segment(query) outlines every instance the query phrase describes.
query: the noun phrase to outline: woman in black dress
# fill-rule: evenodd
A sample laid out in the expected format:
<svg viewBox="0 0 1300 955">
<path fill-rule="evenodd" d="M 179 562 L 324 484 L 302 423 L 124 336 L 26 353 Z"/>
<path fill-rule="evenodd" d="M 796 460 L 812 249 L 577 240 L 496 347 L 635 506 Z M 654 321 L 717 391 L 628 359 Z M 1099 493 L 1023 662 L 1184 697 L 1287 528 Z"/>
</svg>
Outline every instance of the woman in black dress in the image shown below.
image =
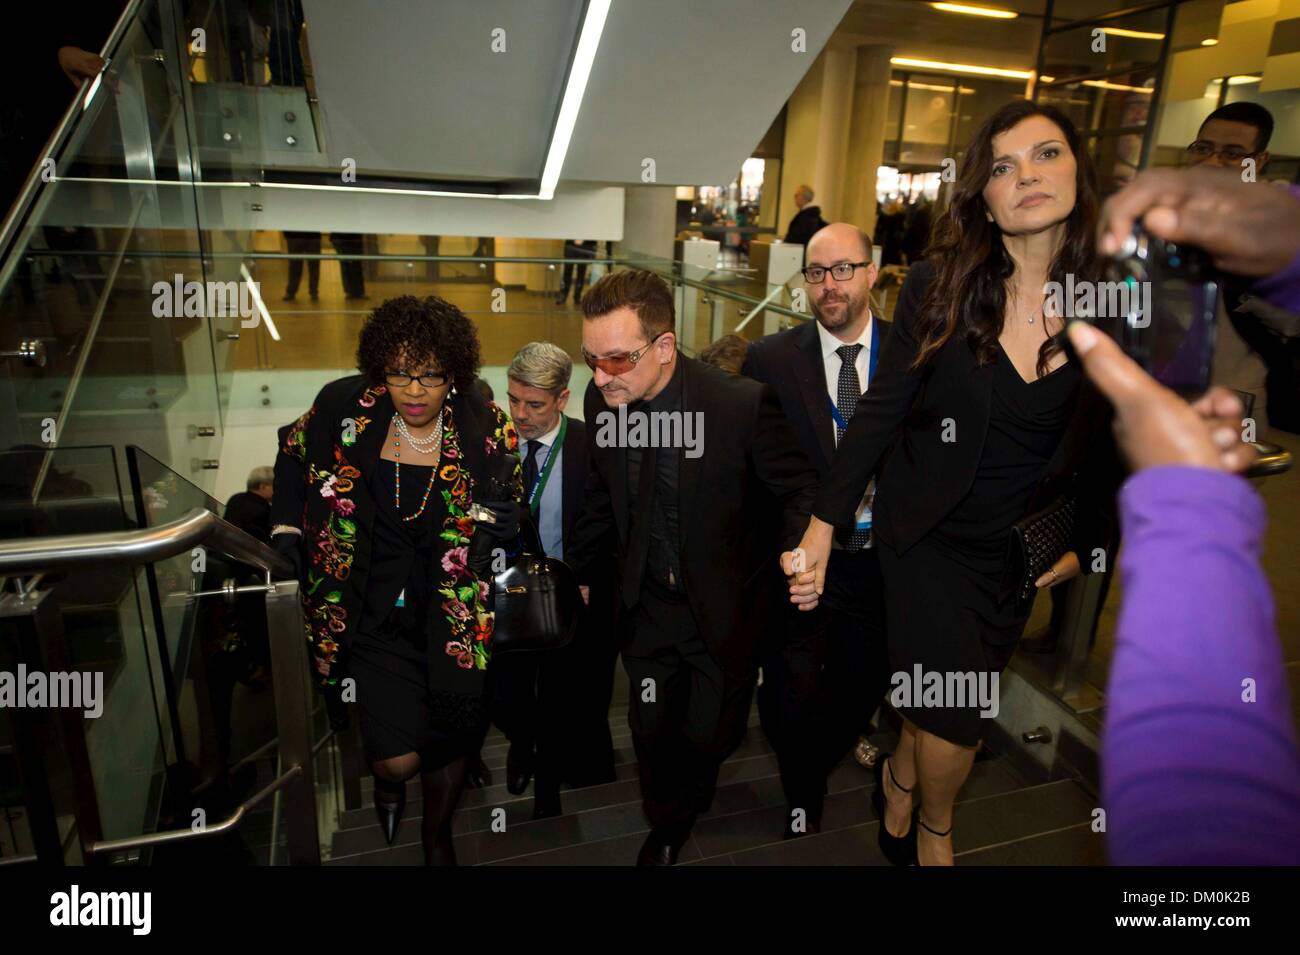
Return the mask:
<svg viewBox="0 0 1300 955">
<path fill-rule="evenodd" d="M 364 746 L 374 774 L 376 811 L 390 845 L 405 803 L 405 781 L 419 772 L 423 788 L 423 844 L 429 864 L 455 864 L 450 822 L 466 778 L 467 758 L 475 753 L 488 723 L 483 686 L 492 651 L 491 574 L 482 557 L 517 535 L 522 491 L 515 430 L 499 407 L 484 400 L 475 386 L 480 350 L 472 323 L 458 308 L 440 299 L 405 296 L 386 301 L 370 315 L 360 332 L 356 364 L 362 373 L 326 384 L 309 411 L 282 431 L 273 502 L 273 543 L 298 565 L 307 630 L 321 687 L 334 702 L 356 700 Z"/>
<path fill-rule="evenodd" d="M 897 752 L 877 764 L 881 847 L 895 863 L 952 864 L 951 821 L 954 800 L 970 771 L 986 717 L 995 714 L 997 679 L 1013 652 L 1033 603 L 1020 598 L 1015 563 L 1009 560 L 1012 524 L 1070 490 L 1078 502 L 1073 548 L 1035 582 L 1042 589 L 1078 575 L 1082 553 L 1090 570 L 1104 560 L 1106 498 L 1117 474 L 1103 405 L 1065 353 L 1064 318 L 1047 308 L 1047 282 L 1097 278 L 1094 236 L 1098 199 L 1093 168 L 1070 121 L 1053 108 L 1018 100 L 1000 109 L 975 133 L 948 205 L 937 223 L 927 258 L 909 272 L 872 387 L 858 404 L 801 545 L 806 571 L 792 578 L 792 601 L 813 606 L 835 526 L 850 525 L 871 477 L 877 476 L 874 523 L 886 592 L 888 637 L 896 707 L 905 721 Z M 921 689 L 936 676 L 947 687 L 977 690 L 963 700 L 954 692 L 923 695 Z M 914 823 L 911 790 L 919 780 L 921 805 Z M 784 559 L 788 575 L 794 570 L 793 555 Z"/>
</svg>

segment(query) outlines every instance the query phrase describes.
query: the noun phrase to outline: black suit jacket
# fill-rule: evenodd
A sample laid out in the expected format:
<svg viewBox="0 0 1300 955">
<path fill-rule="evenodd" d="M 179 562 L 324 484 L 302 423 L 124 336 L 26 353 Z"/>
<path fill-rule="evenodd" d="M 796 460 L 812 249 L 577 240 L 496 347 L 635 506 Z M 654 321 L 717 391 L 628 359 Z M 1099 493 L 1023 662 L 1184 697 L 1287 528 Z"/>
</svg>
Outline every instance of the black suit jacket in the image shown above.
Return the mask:
<svg viewBox="0 0 1300 955">
<path fill-rule="evenodd" d="M 561 497 L 562 503 L 561 526 L 566 549 L 571 538 L 583 505 L 585 487 L 589 471 L 589 462 L 587 446 L 587 430 L 584 421 L 569 417 L 562 451 L 561 470 L 562 489 Z"/>
<path fill-rule="evenodd" d="M 752 669 L 760 626 L 771 588 L 764 586 L 778 560 L 781 546 L 772 530 L 772 501 L 778 504 L 784 547 L 793 547 L 801 537 L 817 487 L 816 473 L 799 445 L 774 392 L 760 383 L 730 374 L 679 354 L 683 375 L 682 408 L 688 412 L 704 412 L 703 455 L 691 459 L 681 448 L 679 492 L 682 585 L 700 630 L 713 657 L 728 674 L 744 678 Z M 593 381 L 585 396 L 589 456 L 593 465 L 586 490 L 586 505 L 568 555 L 582 578 L 613 554 L 621 578 L 627 565 L 631 508 L 642 506 L 646 500 L 628 492 L 626 447 L 601 446 L 601 412 L 612 413 Z"/>
<path fill-rule="evenodd" d="M 821 216 L 820 209 L 817 205 L 809 205 L 802 209 L 793 216 L 788 226 L 784 241 L 788 243 L 794 243 L 806 245 L 815 233 L 828 224 Z"/>
<path fill-rule="evenodd" d="M 225 507 L 224 517 L 226 521 L 266 543 L 270 543 L 270 524 L 271 506 L 270 501 L 250 491 L 243 491 L 232 495 Z"/>
<path fill-rule="evenodd" d="M 805 453 L 816 468 L 821 479 L 825 480 L 835 454 L 834 425 L 829 403 L 824 363 L 816 320 L 809 320 L 789 329 L 766 336 L 749 345 L 741 373 L 771 386 L 778 396 Z M 881 349 L 889 338 L 892 323 L 873 316 L 872 349 Z"/>
<path fill-rule="evenodd" d="M 903 553 L 938 525 L 970 490 L 978 468 L 989 423 L 994 365 L 979 366 L 962 333 L 954 334 L 919 373 L 909 370 L 918 349 L 916 327 L 925 291 L 933 276 L 932 264 L 924 261 L 911 269 L 900 294 L 892 332 L 882 352 L 872 385 L 857 406 L 813 510 L 820 519 L 839 527 L 850 526 L 870 478 L 878 475 L 873 520 L 875 533 L 896 550 Z M 1044 506 L 1072 484 L 1078 496 L 1074 546 L 1086 573 L 1092 547 L 1108 545 L 1114 496 L 1122 472 L 1109 430 L 1110 406 L 1085 378 L 1070 422 L 1029 510 Z M 942 440 L 949 421 L 955 430 L 952 441 Z"/>
</svg>

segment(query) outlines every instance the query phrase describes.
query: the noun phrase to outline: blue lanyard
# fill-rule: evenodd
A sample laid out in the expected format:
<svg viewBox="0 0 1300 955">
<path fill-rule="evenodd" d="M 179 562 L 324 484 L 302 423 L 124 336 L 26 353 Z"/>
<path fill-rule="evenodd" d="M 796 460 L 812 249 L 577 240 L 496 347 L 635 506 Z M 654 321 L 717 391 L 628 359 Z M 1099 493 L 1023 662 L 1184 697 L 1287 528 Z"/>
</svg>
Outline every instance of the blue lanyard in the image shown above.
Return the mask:
<svg viewBox="0 0 1300 955">
<path fill-rule="evenodd" d="M 867 385 L 869 385 L 876 369 L 879 352 L 876 339 L 875 329 L 873 329 L 872 341 L 869 352 L 867 379 Z M 846 429 L 848 424 L 839 410 L 834 401 L 828 394 L 828 402 L 830 406 L 832 416 L 838 428 Z"/>
</svg>

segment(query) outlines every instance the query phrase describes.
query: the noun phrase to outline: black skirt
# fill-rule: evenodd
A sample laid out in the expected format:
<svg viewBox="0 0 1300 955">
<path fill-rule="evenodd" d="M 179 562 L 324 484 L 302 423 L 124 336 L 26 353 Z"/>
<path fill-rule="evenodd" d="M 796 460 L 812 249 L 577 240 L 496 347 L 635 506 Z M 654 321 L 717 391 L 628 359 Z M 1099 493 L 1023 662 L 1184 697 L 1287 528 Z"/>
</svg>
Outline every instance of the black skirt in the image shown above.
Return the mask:
<svg viewBox="0 0 1300 955">
<path fill-rule="evenodd" d="M 886 595 L 887 633 L 890 667 L 894 680 L 889 692 L 892 703 L 897 687 L 908 691 L 895 708 L 919 728 L 957 745 L 977 746 L 985 728 L 997 713 L 998 685 L 994 678 L 1008 665 L 1028 618 L 1012 595 L 1002 598 L 1000 572 L 989 573 L 967 554 L 932 533 L 901 556 L 884 541 L 877 544 Z M 924 705 L 912 706 L 930 674 L 937 674 L 946 686 L 966 688 L 962 700 L 947 692 L 938 704 L 921 696 Z"/>
<path fill-rule="evenodd" d="M 476 751 L 482 740 L 486 726 L 458 730 L 440 721 L 430 690 L 429 669 L 429 637 L 421 630 L 403 627 L 394 613 L 384 625 L 357 635 L 352 642 L 349 672 L 356 681 L 356 700 L 360 715 L 360 728 L 367 759 L 372 762 L 416 752 L 420 755 L 422 772 L 435 770 Z"/>
</svg>

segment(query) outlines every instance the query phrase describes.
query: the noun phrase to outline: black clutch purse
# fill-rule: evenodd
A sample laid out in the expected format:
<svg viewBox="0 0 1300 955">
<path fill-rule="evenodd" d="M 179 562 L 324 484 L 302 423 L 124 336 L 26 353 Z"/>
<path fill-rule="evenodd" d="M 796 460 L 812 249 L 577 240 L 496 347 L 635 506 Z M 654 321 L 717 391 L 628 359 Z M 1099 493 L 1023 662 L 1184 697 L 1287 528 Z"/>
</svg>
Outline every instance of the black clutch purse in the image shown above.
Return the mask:
<svg viewBox="0 0 1300 955">
<path fill-rule="evenodd" d="M 492 575 L 493 583 L 490 604 L 495 616 L 491 643 L 493 656 L 498 654 L 561 649 L 573 640 L 583 603 L 576 574 L 564 561 L 546 555 L 530 511 L 524 506 L 520 522 L 521 553 L 506 558 L 505 567 L 499 570 L 498 542 L 485 533 L 475 534 L 470 545 L 467 564 L 481 580 Z M 514 467 L 518 464 L 518 455 L 506 454 L 489 480 L 485 500 L 509 500 Z M 483 517 L 471 507 L 470 516 L 478 521 Z"/>
<path fill-rule="evenodd" d="M 1037 589 L 1035 585 L 1038 578 L 1048 571 L 1070 548 L 1075 524 L 1076 499 L 1072 493 L 1059 497 L 1043 509 L 1020 520 L 1013 525 L 1008 566 L 1019 570 L 1016 580 L 1017 600 L 1022 604 L 1030 602 Z"/>
</svg>

